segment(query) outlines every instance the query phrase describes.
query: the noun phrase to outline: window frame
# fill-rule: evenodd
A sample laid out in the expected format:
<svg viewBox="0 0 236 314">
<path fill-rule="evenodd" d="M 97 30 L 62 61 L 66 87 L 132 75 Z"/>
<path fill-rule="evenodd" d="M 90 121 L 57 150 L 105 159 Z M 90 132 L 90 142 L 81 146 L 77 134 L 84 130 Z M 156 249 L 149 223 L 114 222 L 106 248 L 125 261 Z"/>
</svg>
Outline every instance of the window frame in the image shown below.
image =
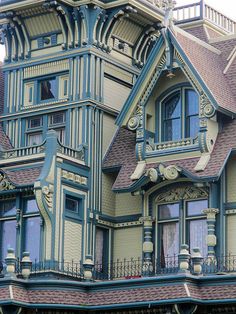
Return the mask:
<svg viewBox="0 0 236 314">
<path fill-rule="evenodd" d="M 158 98 L 156 102 L 156 112 L 155 143 L 176 142 L 174 141 L 183 140 L 189 138 L 193 139 L 197 138 L 198 134 L 198 132 L 195 137 L 190 137 L 186 135 L 190 133 L 188 129 L 187 122 L 187 113 L 186 90 L 190 90 L 195 92 L 197 97 L 198 97 L 198 106 L 200 102 L 200 98 L 197 92 L 190 84 L 179 84 L 179 85 L 171 88 L 161 95 Z M 180 119 L 180 123 L 181 131 L 180 129 L 181 138 L 176 140 L 166 140 L 165 137 L 164 133 L 165 111 L 164 107 L 165 101 L 173 95 L 178 92 L 180 93 L 180 97 L 181 107 L 180 111 L 181 113 Z M 198 114 L 194 115 L 199 117 L 199 112 L 198 110 Z"/>
<path fill-rule="evenodd" d="M 155 247 L 155 257 L 159 262 L 161 259 L 161 246 L 162 248 L 161 242 L 162 238 L 161 234 L 162 230 L 162 226 L 166 223 L 179 223 L 179 248 L 178 255 L 179 253 L 181 244 L 185 243 L 189 245 L 189 249 L 191 250 L 190 243 L 190 222 L 200 220 L 206 220 L 206 227 L 207 225 L 207 217 L 205 214 L 190 216 L 187 215 L 187 203 L 195 201 L 206 201 L 206 209 L 209 205 L 209 199 L 205 198 L 199 198 L 195 199 L 185 199 L 187 200 L 181 199 L 176 201 L 170 202 L 163 202 L 156 204 L 156 212 L 155 235 L 155 241 L 154 239 Z M 179 204 L 179 217 L 176 217 L 168 219 L 159 219 L 159 207 L 163 205 L 169 205 L 172 204 Z"/>
<path fill-rule="evenodd" d="M 85 198 L 84 195 L 72 193 L 72 192 L 66 190 L 65 192 L 64 190 L 64 214 L 65 218 L 68 218 L 76 221 L 82 223 L 82 222 L 84 218 L 84 202 Z M 70 210 L 66 209 L 66 197 L 78 201 L 78 212 L 74 212 Z"/>
</svg>

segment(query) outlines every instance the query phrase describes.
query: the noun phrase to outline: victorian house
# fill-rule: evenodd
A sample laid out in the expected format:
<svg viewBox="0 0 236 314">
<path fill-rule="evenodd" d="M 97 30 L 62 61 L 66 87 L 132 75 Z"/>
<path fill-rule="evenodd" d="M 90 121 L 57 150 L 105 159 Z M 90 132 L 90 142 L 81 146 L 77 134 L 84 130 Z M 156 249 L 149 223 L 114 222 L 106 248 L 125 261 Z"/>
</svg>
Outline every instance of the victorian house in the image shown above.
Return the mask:
<svg viewBox="0 0 236 314">
<path fill-rule="evenodd" d="M 236 313 L 236 166 L 235 152 L 236 144 L 236 23 L 202 1 L 197 3 L 175 8 L 173 0 L 83 0 L 1 0 L 0 5 L 0 24 L 1 42 L 6 48 L 6 56 L 1 68 L 0 91 L 0 269 L 0 313 L 28 314 L 117 313 L 123 314 L 144 313 Z"/>
</svg>

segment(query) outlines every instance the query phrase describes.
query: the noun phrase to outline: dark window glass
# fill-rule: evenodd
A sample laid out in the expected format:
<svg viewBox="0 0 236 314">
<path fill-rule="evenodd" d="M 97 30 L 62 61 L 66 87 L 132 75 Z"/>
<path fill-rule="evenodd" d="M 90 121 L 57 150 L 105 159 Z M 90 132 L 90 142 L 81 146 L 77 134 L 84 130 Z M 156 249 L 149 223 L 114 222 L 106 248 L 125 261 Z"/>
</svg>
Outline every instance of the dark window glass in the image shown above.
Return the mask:
<svg viewBox="0 0 236 314">
<path fill-rule="evenodd" d="M 177 140 L 181 138 L 181 101 L 180 92 L 178 92 L 166 100 L 163 105 L 164 111 L 164 141 L 168 141 Z"/>
<path fill-rule="evenodd" d="M 42 119 L 41 117 L 37 117 L 37 118 L 30 119 L 29 122 L 29 128 L 36 128 L 42 126 Z"/>
<path fill-rule="evenodd" d="M 15 216 L 16 214 L 16 206 L 15 201 L 2 201 L 0 205 L 1 213 L 1 217 Z"/>
<path fill-rule="evenodd" d="M 72 212 L 77 213 L 79 212 L 79 202 L 78 200 L 71 197 L 66 196 L 66 199 L 65 204 L 66 210 L 68 210 Z"/>
<path fill-rule="evenodd" d="M 178 218 L 179 216 L 179 204 L 177 203 L 175 204 L 170 204 L 160 205 L 159 208 L 159 219 L 161 220 L 165 220 L 173 218 Z"/>
<path fill-rule="evenodd" d="M 59 113 L 55 113 L 50 116 L 50 123 L 51 125 L 64 123 L 65 121 L 65 113 L 63 112 L 57 112 Z"/>
<path fill-rule="evenodd" d="M 32 261 L 39 260 L 40 239 L 40 217 L 32 217 L 28 218 L 25 218 L 25 251 L 26 251 L 30 252 L 30 257 Z"/>
<path fill-rule="evenodd" d="M 57 88 L 56 83 L 56 79 L 48 79 L 40 82 L 40 100 L 56 99 L 56 92 Z"/>
<path fill-rule="evenodd" d="M 7 255 L 7 251 L 9 248 L 16 249 L 16 220 L 8 220 L 1 222 L 1 237 L 2 235 L 1 241 L 2 247 L 1 254 L 2 259 L 4 259 Z"/>
<path fill-rule="evenodd" d="M 27 200 L 26 203 L 25 209 L 25 213 L 32 213 L 39 212 L 39 210 L 35 199 L 31 199 L 33 200 Z"/>
<path fill-rule="evenodd" d="M 196 92 L 192 90 L 186 90 L 185 94 L 186 112 L 186 124 L 187 122 L 186 129 L 186 137 L 190 137 L 192 138 L 196 137 L 199 130 L 199 98 Z"/>
</svg>

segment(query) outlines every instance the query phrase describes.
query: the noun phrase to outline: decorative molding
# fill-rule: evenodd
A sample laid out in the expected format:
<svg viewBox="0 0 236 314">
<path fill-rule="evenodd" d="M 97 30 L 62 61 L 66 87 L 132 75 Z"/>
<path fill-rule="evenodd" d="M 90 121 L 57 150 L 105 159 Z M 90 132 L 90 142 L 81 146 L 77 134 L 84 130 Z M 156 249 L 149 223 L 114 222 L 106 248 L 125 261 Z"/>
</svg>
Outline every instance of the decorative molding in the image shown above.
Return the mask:
<svg viewBox="0 0 236 314">
<path fill-rule="evenodd" d="M 174 165 L 170 165 L 166 167 L 164 167 L 161 163 L 159 166 L 159 171 L 163 179 L 170 180 L 175 180 L 179 177 L 181 170 L 182 169 Z"/>
<path fill-rule="evenodd" d="M 63 60 L 47 63 L 46 63 L 39 65 L 31 66 L 24 69 L 24 79 L 38 76 L 45 75 L 58 72 L 62 72 L 68 70 L 69 70 L 69 59 L 65 59 L 67 60 Z"/>
<path fill-rule="evenodd" d="M 116 223 L 111 222 L 100 219 L 98 219 L 97 223 L 102 225 L 114 228 L 120 228 L 127 227 L 140 226 L 144 223 L 143 222 L 139 220 L 137 221 L 128 222 Z"/>
<path fill-rule="evenodd" d="M 166 190 L 158 195 L 155 200 L 156 203 L 169 202 L 177 201 L 182 199 L 186 200 L 190 199 L 207 198 L 208 198 L 208 192 L 207 190 L 203 188 L 199 188 L 192 186 L 182 186 L 184 187 L 179 187 L 171 189 Z"/>
<path fill-rule="evenodd" d="M 87 178 L 79 175 L 72 172 L 69 172 L 65 170 L 62 170 L 62 178 L 67 179 L 65 180 L 69 180 L 82 185 L 87 185 Z"/>
<path fill-rule="evenodd" d="M 49 186 L 43 186 L 42 189 L 42 193 L 49 210 L 50 211 L 52 211 L 53 205 L 53 185 L 49 184 Z"/>
<path fill-rule="evenodd" d="M 12 190 L 16 188 L 9 180 L 5 174 L 1 173 L 0 174 L 0 191 Z"/>
</svg>

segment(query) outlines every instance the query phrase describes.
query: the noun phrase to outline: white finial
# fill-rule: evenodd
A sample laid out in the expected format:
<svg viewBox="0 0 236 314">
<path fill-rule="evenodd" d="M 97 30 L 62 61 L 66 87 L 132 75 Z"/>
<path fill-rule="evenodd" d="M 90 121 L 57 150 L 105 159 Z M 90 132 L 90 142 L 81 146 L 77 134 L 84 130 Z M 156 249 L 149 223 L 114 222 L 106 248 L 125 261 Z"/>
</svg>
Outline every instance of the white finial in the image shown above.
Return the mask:
<svg viewBox="0 0 236 314">
<path fill-rule="evenodd" d="M 176 1 L 174 0 L 162 0 L 162 7 L 165 11 L 168 10 L 173 10 L 176 4 Z"/>
</svg>

